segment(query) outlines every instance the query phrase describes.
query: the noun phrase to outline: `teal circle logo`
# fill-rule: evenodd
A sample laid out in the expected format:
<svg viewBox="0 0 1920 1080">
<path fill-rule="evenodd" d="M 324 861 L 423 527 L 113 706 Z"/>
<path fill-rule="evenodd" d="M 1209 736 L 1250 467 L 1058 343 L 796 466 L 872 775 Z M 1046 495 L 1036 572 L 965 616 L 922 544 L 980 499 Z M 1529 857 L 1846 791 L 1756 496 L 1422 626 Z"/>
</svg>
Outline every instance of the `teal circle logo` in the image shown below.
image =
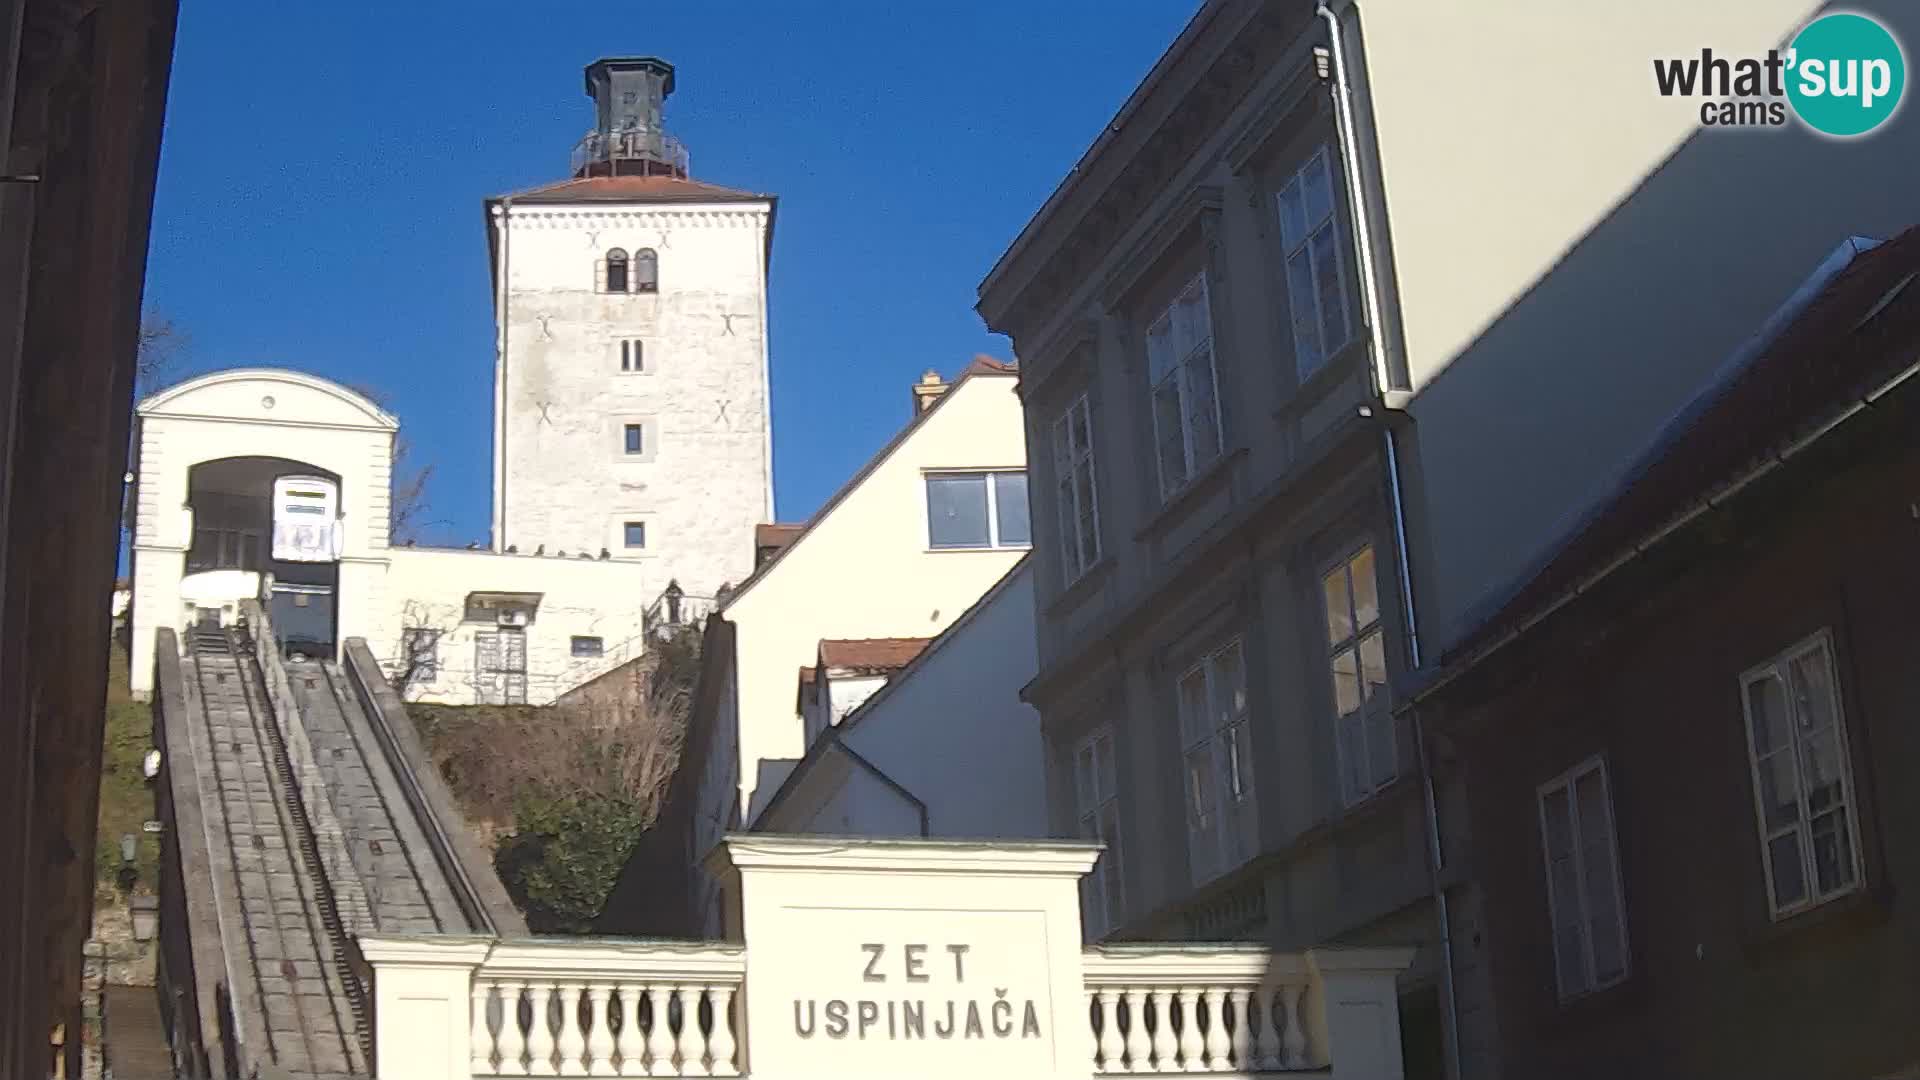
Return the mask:
<svg viewBox="0 0 1920 1080">
<path fill-rule="evenodd" d="M 1787 96 L 1797 116 L 1812 129 L 1826 135 L 1845 138 L 1867 134 L 1885 123 L 1896 111 L 1902 99 L 1905 83 L 1904 51 L 1890 32 L 1876 20 L 1857 13 L 1831 13 L 1815 20 L 1802 29 L 1790 44 Z"/>
</svg>

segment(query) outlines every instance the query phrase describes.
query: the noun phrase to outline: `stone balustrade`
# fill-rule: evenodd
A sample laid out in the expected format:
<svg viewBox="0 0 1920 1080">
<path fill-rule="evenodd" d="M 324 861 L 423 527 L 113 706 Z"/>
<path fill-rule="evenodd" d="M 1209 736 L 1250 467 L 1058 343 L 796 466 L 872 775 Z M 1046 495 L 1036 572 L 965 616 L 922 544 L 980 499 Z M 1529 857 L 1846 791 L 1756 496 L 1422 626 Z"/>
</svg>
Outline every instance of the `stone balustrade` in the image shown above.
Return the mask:
<svg viewBox="0 0 1920 1080">
<path fill-rule="evenodd" d="M 1327 1064 L 1323 1012 L 1312 965 L 1300 954 L 1279 954 L 1258 945 L 1157 945 L 1096 947 L 1086 953 L 1084 978 L 1095 1045 L 1093 1072 L 1103 1074 L 1234 1072 L 1247 1073 L 1316 1069 Z"/>
<path fill-rule="evenodd" d="M 469 1005 L 455 1035 L 468 1052 L 440 1075 L 448 1077 L 607 1076 L 741 1077 L 748 1039 L 741 996 L 748 961 L 745 947 L 725 944 L 554 938 L 505 941 L 422 936 L 362 939 L 379 984 L 387 973 L 420 968 L 420 960 L 451 976 L 440 996 Z M 1333 1062 L 1325 1004 L 1328 979 L 1356 972 L 1371 977 L 1372 998 L 1391 1004 L 1392 970 L 1405 963 L 1401 950 L 1345 950 L 1281 954 L 1255 944 L 1157 945 L 1092 947 L 1084 953 L 1083 977 L 1093 1046 L 1090 1075 L 1229 1073 L 1238 1075 L 1324 1070 Z M 382 1047 L 381 1061 L 416 1060 L 416 1034 L 401 1030 L 405 1049 Z M 382 1011 L 376 1032 L 390 1030 Z"/>
<path fill-rule="evenodd" d="M 714 944 L 524 941 L 500 943 L 476 970 L 471 982 L 471 1068 L 473 1076 L 680 1076 L 727 1077 L 740 1075 L 737 998 L 745 969 L 743 948 Z"/>
<path fill-rule="evenodd" d="M 751 1076 L 758 1080 L 892 1080 L 901 1076 L 1083 1080 L 1091 1076 L 1262 1074 L 1317 1070 L 1329 1080 L 1401 1080 L 1396 979 L 1413 957 L 1408 948 L 1278 952 L 1256 945 L 1155 944 L 1081 948 L 1077 885 L 1099 849 L 1070 842 L 791 837 L 752 834 L 727 837 L 710 861 L 729 872 L 728 943 L 567 938 L 509 939 L 436 935 L 362 937 L 359 949 L 374 971 L 376 1076 L 415 1080 L 467 1080 L 530 1076 Z"/>
</svg>

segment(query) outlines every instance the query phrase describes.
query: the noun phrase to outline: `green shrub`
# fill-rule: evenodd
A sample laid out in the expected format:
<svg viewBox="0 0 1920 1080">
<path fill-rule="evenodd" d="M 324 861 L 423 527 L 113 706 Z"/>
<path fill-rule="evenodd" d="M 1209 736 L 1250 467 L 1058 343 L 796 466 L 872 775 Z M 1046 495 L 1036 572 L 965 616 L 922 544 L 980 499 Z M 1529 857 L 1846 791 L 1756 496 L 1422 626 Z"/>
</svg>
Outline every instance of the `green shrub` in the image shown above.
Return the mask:
<svg viewBox="0 0 1920 1080">
<path fill-rule="evenodd" d="M 647 808 L 637 799 L 582 790 L 560 791 L 540 787 L 520 793 L 514 800 L 515 833 L 500 840 L 495 853 L 495 866 L 511 896 L 526 915 L 530 929 L 538 933 L 583 933 L 589 931 L 646 824 Z"/>
</svg>

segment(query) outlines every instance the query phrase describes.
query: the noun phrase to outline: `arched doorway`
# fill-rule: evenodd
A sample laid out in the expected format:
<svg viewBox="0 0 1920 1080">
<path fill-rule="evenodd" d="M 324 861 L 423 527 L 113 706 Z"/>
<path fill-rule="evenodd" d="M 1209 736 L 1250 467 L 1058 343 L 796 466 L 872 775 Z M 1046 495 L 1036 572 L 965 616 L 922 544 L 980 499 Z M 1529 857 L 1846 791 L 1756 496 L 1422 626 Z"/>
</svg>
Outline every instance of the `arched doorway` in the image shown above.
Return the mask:
<svg viewBox="0 0 1920 1080">
<path fill-rule="evenodd" d="M 337 650 L 338 536 L 340 481 L 338 474 L 298 460 L 264 456 L 241 456 L 200 462 L 189 469 L 188 503 L 194 527 L 182 582 L 183 592 L 217 601 L 224 593 L 244 593 L 261 601 L 268 611 L 279 646 L 287 653 L 333 658 Z"/>
</svg>

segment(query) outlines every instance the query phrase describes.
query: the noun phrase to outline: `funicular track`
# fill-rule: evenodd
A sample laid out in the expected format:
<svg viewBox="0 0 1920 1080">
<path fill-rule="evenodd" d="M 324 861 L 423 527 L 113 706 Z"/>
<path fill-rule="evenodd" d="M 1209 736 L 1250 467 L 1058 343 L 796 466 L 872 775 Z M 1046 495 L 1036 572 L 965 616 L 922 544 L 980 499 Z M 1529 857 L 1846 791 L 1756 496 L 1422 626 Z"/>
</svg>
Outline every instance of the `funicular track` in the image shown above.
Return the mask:
<svg viewBox="0 0 1920 1080">
<path fill-rule="evenodd" d="M 209 740 L 215 794 L 239 900 L 238 914 L 252 985 L 236 992 L 257 992 L 258 1013 L 266 1019 L 258 1052 L 290 1074 L 317 1077 L 365 1076 L 369 1071 L 371 1024 L 365 989 L 352 965 L 349 940 L 299 787 L 284 735 L 274 717 L 257 664 L 224 628 L 201 627 L 192 632 L 190 661 L 200 700 L 200 718 Z"/>
</svg>

